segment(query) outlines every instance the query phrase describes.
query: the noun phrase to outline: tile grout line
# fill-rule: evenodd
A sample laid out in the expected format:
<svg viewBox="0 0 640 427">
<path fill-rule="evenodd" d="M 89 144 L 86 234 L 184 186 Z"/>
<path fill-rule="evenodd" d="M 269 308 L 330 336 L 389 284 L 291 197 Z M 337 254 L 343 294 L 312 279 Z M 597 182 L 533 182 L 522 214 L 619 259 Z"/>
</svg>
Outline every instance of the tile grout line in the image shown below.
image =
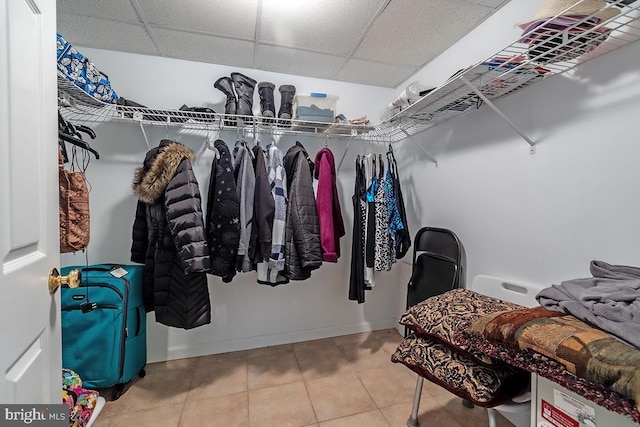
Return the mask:
<svg viewBox="0 0 640 427">
<path fill-rule="evenodd" d="M 292 347 L 292 351 L 294 355 L 294 359 L 296 360 L 296 366 L 297 366 L 301 376 L 303 385 L 305 389 L 307 396 L 308 399 L 312 409 L 316 423 L 318 426 L 320 422 L 311 398 L 307 385 L 306 380 L 303 375 L 300 367 L 300 363 L 295 352 L 293 348 Z"/>
<path fill-rule="evenodd" d="M 355 373 L 358 380 L 374 404 L 377 410 L 382 416 L 386 423 L 390 426 L 391 426 L 390 422 L 387 419 L 381 409 L 381 408 L 371 394 L 365 385 L 362 381 L 360 374 L 360 373 L 365 370 L 359 371 L 355 370 Z M 381 348 L 383 351 L 385 350 Z M 373 368 L 376 369 L 378 368 Z"/>
<path fill-rule="evenodd" d="M 184 413 L 185 408 L 188 397 L 192 389 L 193 382 L 197 371 L 200 360 L 198 360 L 194 361 L 195 365 L 191 368 L 190 369 L 192 372 L 191 376 L 187 390 L 185 394 L 185 399 L 183 403 L 182 404 L 182 409 L 180 413 L 180 415 L 178 419 L 178 427 L 180 426 L 180 422 Z M 199 357 L 196 359 L 200 359 Z"/>
<path fill-rule="evenodd" d="M 306 379 L 302 374 L 300 360 L 297 353 L 292 346 L 290 351 L 270 355 L 260 356 L 263 357 L 280 356 L 288 354 L 293 354 L 296 365 L 306 391 L 315 419 L 315 423 L 320 423 L 308 389 L 308 381 L 324 377 Z M 191 377 L 187 386 L 187 391 L 185 401 L 181 403 L 182 406 L 178 423 L 180 423 L 184 414 L 189 393 L 191 393 L 197 370 L 201 367 L 207 367 L 199 365 L 205 357 L 196 358 L 199 359 L 193 367 L 189 368 L 191 371 Z M 361 384 L 374 404 L 375 409 L 382 415 L 387 425 L 389 422 L 382 412 L 382 407 L 380 407 L 362 381 L 360 376 L 360 372 L 354 368 L 353 364 L 346 360 L 348 366 L 350 366 Z M 245 357 L 228 359 L 217 360 L 214 362 L 235 361 L 245 361 L 247 399 L 249 396 L 249 363 L 251 359 L 248 357 L 249 353 L 247 351 Z M 107 425 L 112 425 L 115 417 L 120 414 L 140 412 L 146 409 L 142 409 L 122 412 L 124 405 L 122 402 L 118 404 L 118 409 L 111 417 Z M 331 348 L 336 348 L 345 357 L 344 349 L 333 340 Z M 337 419 L 369 412 L 374 409 L 369 410 L 336 418 Z M 248 420 L 250 410 L 249 401 L 247 400 L 246 414 Z M 299 381 L 299 379 L 280 384 L 276 384 L 276 386 L 294 383 Z M 299 350 L 303 353 L 310 350 L 315 354 L 319 351 L 310 349 L 308 350 Z M 265 386 L 254 389 L 257 390 L 267 388 L 273 386 Z M 451 417 L 452 414 L 445 410 Z M 383 407 L 385 408 L 393 405 L 388 405 Z M 251 358 L 255 360 L 260 358 Z M 388 351 L 383 351 L 388 354 Z"/>
<path fill-rule="evenodd" d="M 247 350 L 245 363 L 246 361 L 246 385 L 247 401 L 246 412 L 248 425 L 251 426 L 250 411 L 250 400 L 249 379 L 249 362 L 250 360 L 249 355 L 249 351 Z"/>
</svg>

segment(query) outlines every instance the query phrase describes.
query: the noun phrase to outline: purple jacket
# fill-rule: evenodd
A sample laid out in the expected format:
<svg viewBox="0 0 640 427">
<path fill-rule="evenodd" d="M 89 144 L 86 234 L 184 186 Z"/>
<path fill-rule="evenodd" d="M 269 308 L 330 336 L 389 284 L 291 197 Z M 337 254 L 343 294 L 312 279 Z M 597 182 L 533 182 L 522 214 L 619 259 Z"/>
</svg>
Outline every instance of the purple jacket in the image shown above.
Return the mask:
<svg viewBox="0 0 640 427">
<path fill-rule="evenodd" d="M 336 184 L 336 179 L 335 162 L 333 154 L 328 148 L 322 148 L 317 154 L 315 158 L 314 177 L 318 180 L 317 197 L 317 204 L 320 232 L 320 239 L 322 251 L 322 259 L 326 262 L 337 262 L 340 255 L 339 239 L 345 235 L 345 231 Z"/>
</svg>

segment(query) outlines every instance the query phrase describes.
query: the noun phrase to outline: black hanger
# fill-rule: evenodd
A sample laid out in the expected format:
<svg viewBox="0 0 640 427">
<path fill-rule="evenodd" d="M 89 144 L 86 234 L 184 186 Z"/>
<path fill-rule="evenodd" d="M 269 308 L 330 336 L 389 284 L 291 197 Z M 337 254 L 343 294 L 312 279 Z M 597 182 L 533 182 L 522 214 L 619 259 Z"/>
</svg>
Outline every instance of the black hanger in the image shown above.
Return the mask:
<svg viewBox="0 0 640 427">
<path fill-rule="evenodd" d="M 94 131 L 89 127 L 84 125 L 75 125 L 76 132 L 77 131 L 82 132 L 87 134 L 91 139 L 95 139 L 96 137 L 96 135 Z"/>
<path fill-rule="evenodd" d="M 99 154 L 95 149 L 91 148 L 89 144 L 83 140 L 80 132 L 84 132 L 93 140 L 96 136 L 95 132 L 87 126 L 83 125 L 74 125 L 63 118 L 59 110 L 58 115 L 58 134 L 59 140 L 67 142 L 86 150 L 94 154 L 95 158 L 99 160 Z M 62 148 L 64 160 L 67 162 L 68 158 L 64 144 L 60 144 Z"/>
<path fill-rule="evenodd" d="M 66 144 L 62 140 L 58 139 L 58 141 L 61 152 L 63 162 L 66 163 L 69 161 L 67 152 L 66 148 Z"/>
<path fill-rule="evenodd" d="M 62 116 L 59 111 L 58 116 L 58 130 L 64 133 L 68 134 L 72 134 L 69 124 Z"/>
<path fill-rule="evenodd" d="M 89 144 L 81 139 L 63 132 L 59 131 L 58 136 L 59 139 L 72 144 L 88 151 L 94 154 L 95 158 L 98 159 L 100 158 L 98 152 L 92 148 L 91 148 Z"/>
<path fill-rule="evenodd" d="M 392 146 L 392 144 L 389 144 L 389 148 L 387 153 L 386 153 L 388 161 L 394 161 L 395 163 L 395 158 Z"/>
</svg>

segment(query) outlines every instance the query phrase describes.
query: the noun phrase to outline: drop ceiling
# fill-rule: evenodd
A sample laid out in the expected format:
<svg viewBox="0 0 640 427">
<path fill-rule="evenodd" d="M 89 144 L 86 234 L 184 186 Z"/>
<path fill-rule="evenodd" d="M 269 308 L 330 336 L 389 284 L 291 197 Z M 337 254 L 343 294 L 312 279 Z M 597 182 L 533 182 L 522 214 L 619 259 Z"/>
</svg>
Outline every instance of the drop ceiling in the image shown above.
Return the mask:
<svg viewBox="0 0 640 427">
<path fill-rule="evenodd" d="M 504 5 L 507 0 L 161 0 L 57 0 L 57 31 L 74 45 L 78 46 L 166 57 L 385 87 L 396 87 Z"/>
</svg>

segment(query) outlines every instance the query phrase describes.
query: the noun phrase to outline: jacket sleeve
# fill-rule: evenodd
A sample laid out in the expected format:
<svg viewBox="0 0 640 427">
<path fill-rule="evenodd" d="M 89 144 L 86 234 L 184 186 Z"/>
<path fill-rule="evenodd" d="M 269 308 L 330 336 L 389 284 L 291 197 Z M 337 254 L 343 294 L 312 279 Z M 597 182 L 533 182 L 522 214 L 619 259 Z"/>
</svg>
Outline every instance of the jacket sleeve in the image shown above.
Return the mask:
<svg viewBox="0 0 640 427">
<path fill-rule="evenodd" d="M 255 220 L 254 227 L 256 230 L 257 241 L 260 243 L 260 247 L 256 248 L 260 261 L 268 259 L 271 254 L 272 238 L 272 230 L 275 207 L 275 201 L 270 186 L 263 154 L 258 151 L 256 165 L 256 183 L 254 205 L 254 212 Z"/>
<path fill-rule="evenodd" d="M 298 255 L 300 264 L 303 268 L 310 270 L 319 268 L 322 264 L 322 252 L 320 244 L 318 217 L 316 203 L 313 190 L 312 177 L 306 161 L 302 155 L 299 161 L 303 164 L 298 166 L 298 172 L 295 176 L 296 182 L 292 183 L 298 193 L 295 199 L 294 214 L 298 217 L 292 223 L 293 227 L 294 241 L 295 249 Z"/>
<path fill-rule="evenodd" d="M 131 261 L 138 263 L 144 264 L 145 262 L 148 243 L 148 232 L 146 216 L 146 209 L 145 204 L 138 199 L 132 233 Z"/>
<path fill-rule="evenodd" d="M 287 176 L 276 148 L 272 148 L 273 152 L 270 163 L 270 173 L 273 177 L 272 190 L 275 205 L 274 210 L 274 217 L 272 226 L 271 255 L 269 259 L 269 267 L 277 271 L 282 271 L 285 266 L 285 238 L 287 223 L 288 200 L 287 183 Z"/>
<path fill-rule="evenodd" d="M 210 264 L 201 204 L 201 197 L 197 180 L 194 174 L 189 160 L 183 158 L 165 191 L 165 206 L 166 216 L 172 237 L 185 274 L 196 272 L 205 272 L 209 270 Z"/>
<path fill-rule="evenodd" d="M 334 221 L 333 213 L 334 209 L 332 178 L 331 166 L 325 156 L 323 156 L 319 165 L 317 198 L 318 216 L 320 232 L 320 240 L 322 251 L 322 257 L 323 261 L 336 263 L 338 259 L 335 242 Z"/>
</svg>

